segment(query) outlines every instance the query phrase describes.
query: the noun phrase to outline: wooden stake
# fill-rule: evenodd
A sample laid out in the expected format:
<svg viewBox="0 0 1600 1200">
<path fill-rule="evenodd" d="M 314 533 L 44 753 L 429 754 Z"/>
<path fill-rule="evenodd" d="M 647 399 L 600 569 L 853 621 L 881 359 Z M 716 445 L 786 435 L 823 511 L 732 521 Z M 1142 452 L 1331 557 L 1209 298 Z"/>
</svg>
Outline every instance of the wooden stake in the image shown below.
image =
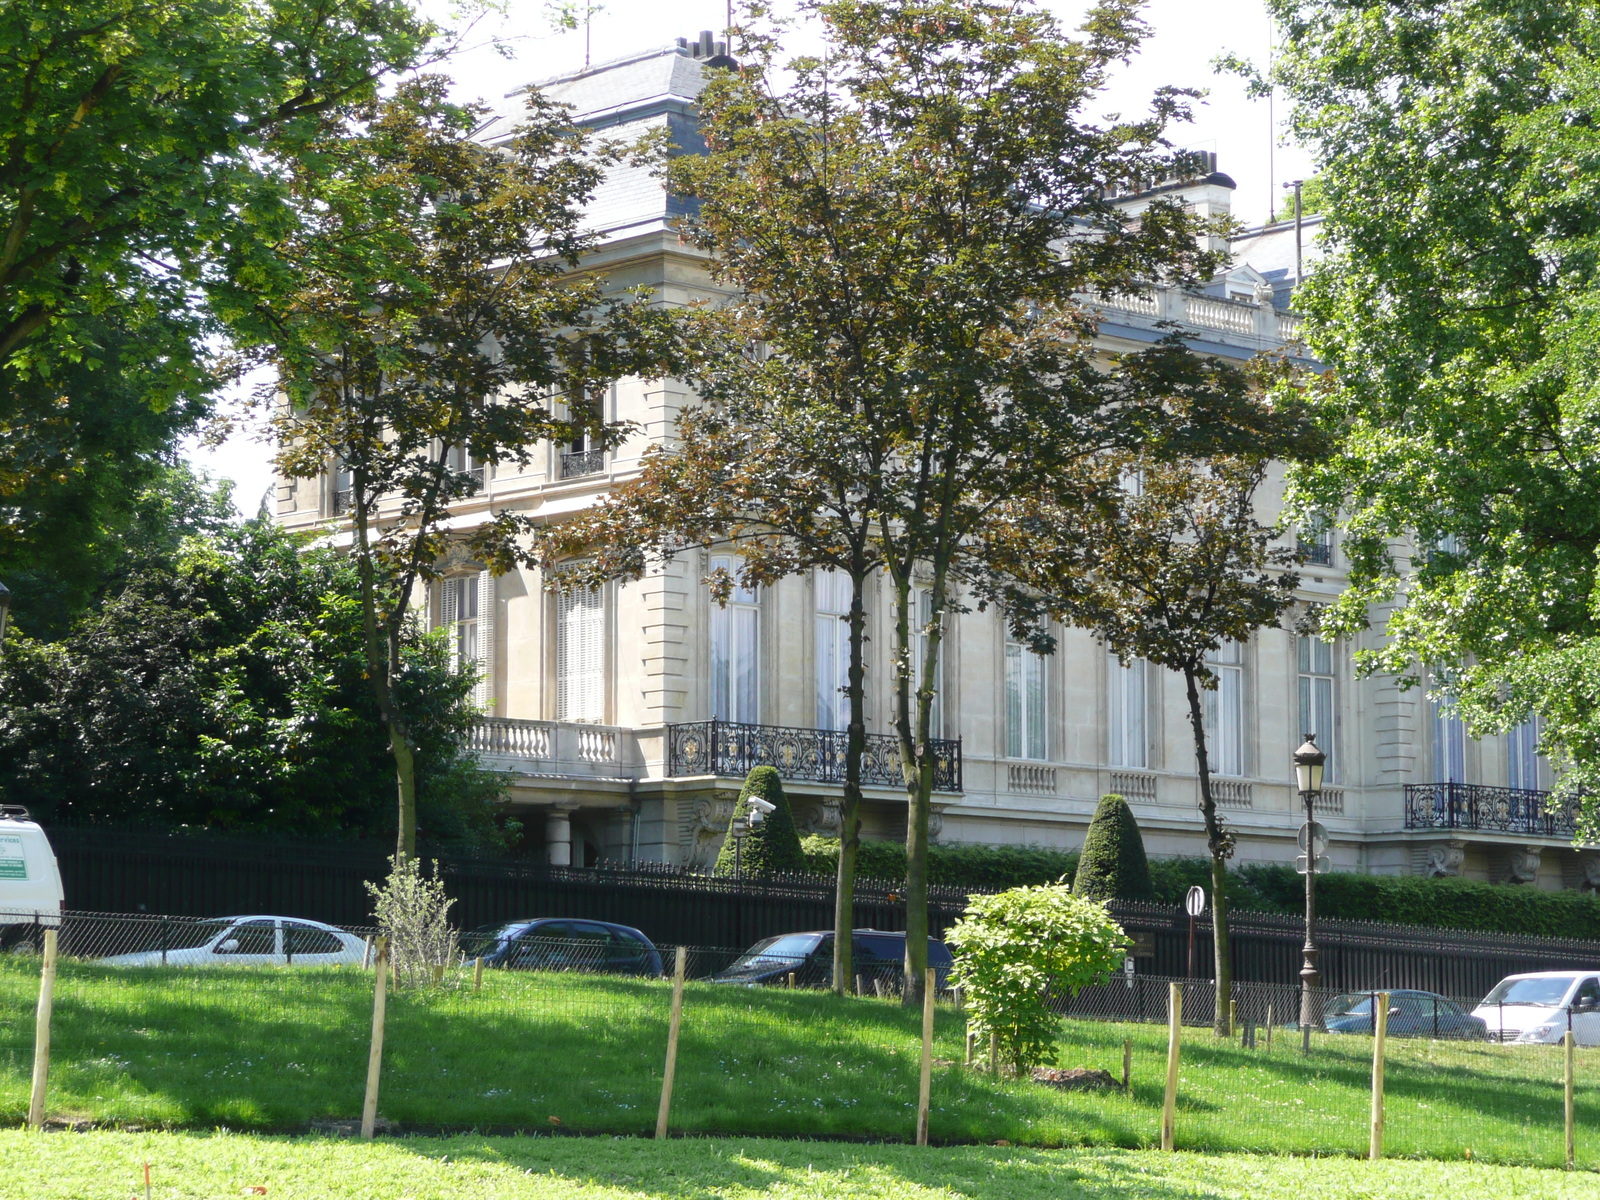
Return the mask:
<svg viewBox="0 0 1600 1200">
<path fill-rule="evenodd" d="M 679 945 L 676 952 L 669 1032 L 663 1082 L 655 1134 L 656 1139 L 666 1139 L 668 1131 L 668 1125 L 682 1013 L 684 980 L 686 965 L 686 947 Z"/>
<path fill-rule="evenodd" d="M 935 1006 L 935 995 L 937 986 L 935 969 L 930 968 L 925 971 L 922 1034 L 922 1043 L 916 1137 L 916 1145 L 924 1146 L 928 1145 L 928 1131 L 931 1095 L 931 1077 Z"/>
<path fill-rule="evenodd" d="M 58 953 L 58 930 L 48 928 L 44 933 L 43 966 L 36 1015 L 35 1050 L 28 1124 L 35 1129 L 42 1128 L 45 1116 L 50 1049 L 50 1038 L 54 983 L 56 977 Z"/>
<path fill-rule="evenodd" d="M 972 1065 L 977 1034 L 969 1019 L 966 1028 L 964 1067 L 970 1069 Z"/>
<path fill-rule="evenodd" d="M 796 985 L 796 973 L 792 971 L 788 973 L 787 980 L 787 985 L 790 990 L 794 989 Z"/>
<path fill-rule="evenodd" d="M 1169 1044 L 1167 1070 L 1161 1128 L 1161 1147 L 1163 1151 L 1173 1151 L 1175 1147 L 1175 1106 L 1179 1071 L 1182 1018 L 1182 993 L 1178 983 L 1170 983 L 1169 988 Z"/>
<path fill-rule="evenodd" d="M 1379 992 L 1376 997 L 1375 1010 L 1375 1032 L 1373 1048 L 1370 1145 L 1369 1158 L 1374 1161 L 1381 1159 L 1384 1133 L 1384 1072 L 1387 1026 L 1390 1003 L 1390 992 Z"/>
<path fill-rule="evenodd" d="M 997 1078 L 999 1073 L 998 1058 L 998 1039 L 997 1032 L 991 1030 L 989 1037 L 988 1066 L 990 1075 Z"/>
<path fill-rule="evenodd" d="M 480 990 L 483 978 L 483 958 L 479 956 L 475 959 L 474 976 L 474 991 Z"/>
<path fill-rule="evenodd" d="M 1274 1011 L 1273 1007 L 1270 1003 L 1267 1008 L 1266 1019 L 1266 1051 L 1270 1054 L 1272 1040 Z"/>
<path fill-rule="evenodd" d="M 1228 1007 L 1229 1021 L 1228 1028 L 1230 1032 L 1238 1029 L 1237 1016 L 1237 1005 L 1236 1000 L 1230 999 L 1228 1003 Z"/>
<path fill-rule="evenodd" d="M 374 1137 L 386 1015 L 386 1003 L 389 962 L 388 939 L 380 935 L 376 942 L 374 1000 L 373 1018 L 365 1096 L 362 1115 L 361 1136 L 365 1141 Z"/>
<path fill-rule="evenodd" d="M 1125 1092 L 1130 1089 L 1131 1073 L 1132 1044 L 1131 1039 L 1125 1039 L 1123 1047 L 1123 1058 L 1122 1085 Z"/>
<path fill-rule="evenodd" d="M 432 975 L 433 983 L 437 986 L 442 984 L 445 968 L 443 963 L 436 963 L 432 965 Z"/>
<path fill-rule="evenodd" d="M 363 970 L 371 968 L 371 957 L 373 945 L 373 939 L 372 935 L 367 935 L 364 940 L 364 945 L 362 961 L 361 965 Z"/>
<path fill-rule="evenodd" d="M 1569 1028 L 1564 1037 L 1564 1111 L 1566 1166 L 1569 1171 L 1575 1166 L 1575 1039 L 1573 1031 Z"/>
</svg>

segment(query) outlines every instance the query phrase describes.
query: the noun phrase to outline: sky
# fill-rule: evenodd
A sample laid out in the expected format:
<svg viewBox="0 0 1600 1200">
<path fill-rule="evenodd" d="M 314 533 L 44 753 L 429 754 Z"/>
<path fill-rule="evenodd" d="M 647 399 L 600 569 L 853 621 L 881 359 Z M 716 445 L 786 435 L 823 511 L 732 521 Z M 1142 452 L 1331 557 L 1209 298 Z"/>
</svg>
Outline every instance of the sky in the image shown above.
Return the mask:
<svg viewBox="0 0 1600 1200">
<path fill-rule="evenodd" d="M 1247 224 L 1259 223 L 1280 205 L 1283 181 L 1310 174 L 1310 154 L 1286 142 L 1281 130 L 1284 106 L 1246 98 L 1242 81 L 1214 73 L 1212 60 L 1227 52 L 1265 65 L 1272 49 L 1271 23 L 1260 0 L 1148 0 L 1144 15 L 1153 32 L 1131 64 L 1121 69 L 1104 99 L 1105 112 L 1141 113 L 1155 89 L 1167 85 L 1208 91 L 1191 124 L 1173 129 L 1172 140 L 1183 148 L 1217 151 L 1219 168 L 1239 184 L 1233 199 L 1234 215 Z M 585 54 L 585 31 L 552 32 L 544 0 L 504 0 L 504 12 L 477 21 L 461 53 L 442 69 L 455 78 L 455 99 L 496 102 L 513 89 L 581 67 Z M 725 26 L 726 0 L 603 0 L 588 29 L 589 56 L 594 64 Z M 253 514 L 272 484 L 267 449 L 244 432 L 211 449 L 189 442 L 185 453 L 198 467 L 235 482 L 235 502 L 242 511 Z M 1081 0 L 1055 0 L 1046 4 L 1069 27 L 1077 23 L 1086 6 Z M 424 0 L 420 6 L 436 18 L 449 18 L 451 0 Z M 508 59 L 492 45 L 496 40 L 512 54 Z M 796 50 L 810 50 L 816 43 L 800 43 Z"/>
</svg>

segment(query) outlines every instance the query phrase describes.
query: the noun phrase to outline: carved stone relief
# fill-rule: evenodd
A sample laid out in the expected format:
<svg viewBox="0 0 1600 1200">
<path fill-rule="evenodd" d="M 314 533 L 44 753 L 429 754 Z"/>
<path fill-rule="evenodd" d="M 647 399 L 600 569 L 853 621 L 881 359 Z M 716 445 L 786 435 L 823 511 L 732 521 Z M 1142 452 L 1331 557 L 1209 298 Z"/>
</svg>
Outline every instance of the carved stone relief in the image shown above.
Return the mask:
<svg viewBox="0 0 1600 1200">
<path fill-rule="evenodd" d="M 834 800 L 818 800 L 811 803 L 804 803 L 797 807 L 795 817 L 797 831 L 803 836 L 814 834 L 835 838 L 841 835 L 841 822 L 839 802 Z"/>
<path fill-rule="evenodd" d="M 1589 854 L 1581 857 L 1581 876 L 1580 889 L 1586 891 L 1600 891 L 1600 855 Z"/>
<path fill-rule="evenodd" d="M 1539 872 L 1543 847 L 1538 845 L 1511 847 L 1507 857 L 1508 875 L 1507 882 L 1519 884 L 1529 884 L 1535 881 Z"/>
<path fill-rule="evenodd" d="M 688 825 L 687 845 L 683 848 L 685 865 L 692 871 L 701 872 L 710 871 L 732 818 L 737 795 L 732 792 L 719 792 L 712 795 L 699 797 L 694 802 Z"/>
<path fill-rule="evenodd" d="M 1461 875 L 1465 857 L 1465 843 L 1451 841 L 1429 846 L 1424 873 L 1427 877 L 1456 877 Z"/>
</svg>

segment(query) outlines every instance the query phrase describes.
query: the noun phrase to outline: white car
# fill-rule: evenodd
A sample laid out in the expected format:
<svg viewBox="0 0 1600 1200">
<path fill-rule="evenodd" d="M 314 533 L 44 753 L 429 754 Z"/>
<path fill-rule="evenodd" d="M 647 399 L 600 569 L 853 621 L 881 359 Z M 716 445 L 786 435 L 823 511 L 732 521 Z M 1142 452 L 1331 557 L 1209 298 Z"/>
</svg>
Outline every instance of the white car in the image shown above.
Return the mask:
<svg viewBox="0 0 1600 1200">
<path fill-rule="evenodd" d="M 1501 980 L 1472 1013 L 1486 1023 L 1490 1040 L 1533 1044 L 1561 1042 L 1570 1026 L 1579 1046 L 1600 1046 L 1600 971 L 1553 971 L 1513 975 Z"/>
<path fill-rule="evenodd" d="M 239 916 L 214 919 L 180 927 L 166 948 L 112 956 L 95 960 L 102 964 L 117 966 L 162 966 L 283 965 L 310 966 L 361 965 L 366 949 L 364 940 L 333 926 L 304 919 L 263 916 Z"/>
</svg>

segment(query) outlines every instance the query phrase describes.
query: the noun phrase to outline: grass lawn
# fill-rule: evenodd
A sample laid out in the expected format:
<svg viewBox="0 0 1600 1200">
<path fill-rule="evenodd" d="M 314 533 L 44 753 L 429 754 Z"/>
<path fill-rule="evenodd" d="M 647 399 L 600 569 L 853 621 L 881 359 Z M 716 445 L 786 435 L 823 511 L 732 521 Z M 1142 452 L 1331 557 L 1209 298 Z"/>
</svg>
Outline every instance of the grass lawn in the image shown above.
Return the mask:
<svg viewBox="0 0 1600 1200">
<path fill-rule="evenodd" d="M 166 1127 L 290 1130 L 360 1112 L 371 1008 L 371 977 L 353 970 L 219 969 L 114 969 L 67 963 L 58 981 L 49 1110 L 52 1116 Z M 391 1000 L 380 1112 L 403 1128 L 564 1129 L 637 1135 L 654 1128 L 670 991 L 662 982 L 490 971 L 483 987 L 397 995 Z M 919 1020 L 891 1002 L 808 993 L 689 985 L 671 1126 L 692 1133 L 903 1139 L 914 1127 Z M 1280 1037 L 1271 1054 L 1217 1042 L 1207 1031 L 1186 1032 L 1177 1128 L 1180 1148 L 1273 1154 L 1366 1153 L 1371 1041 L 1325 1035 L 1303 1059 L 1296 1040 Z M 1397 1040 L 1390 1045 L 1386 1150 L 1392 1155 L 1549 1166 L 1562 1162 L 1560 1052 L 1548 1049 Z M 1164 1026 L 1064 1022 L 1058 1065 L 1101 1067 L 1120 1075 L 1123 1037 L 1134 1040 L 1132 1091 L 1059 1093 L 1028 1082 L 997 1080 L 962 1069 L 963 1021 L 955 1011 L 939 1012 L 931 1130 L 936 1142 L 1008 1142 L 1020 1145 L 1149 1147 L 1157 1137 L 1165 1056 Z M 20 1122 L 27 1108 L 37 962 L 0 961 L 0 1121 Z M 1600 1050 L 1585 1050 L 1579 1065 L 1578 1163 L 1600 1168 Z"/>
<path fill-rule="evenodd" d="M 1594 1176 L 1466 1163 L 1416 1163 L 1092 1149 L 1050 1151 L 979 1146 L 934 1148 L 742 1139 L 684 1139 L 663 1143 L 621 1138 L 403 1138 L 370 1144 L 229 1134 L 32 1133 L 0 1131 L 0 1194 L 39 1200 L 99 1200 L 143 1195 L 142 1164 L 151 1163 L 152 1200 L 198 1200 L 260 1193 L 277 1200 L 597 1200 L 781 1200 L 788 1197 L 828 1200 L 1244 1200 L 1513 1200 L 1591 1200 L 1597 1193 Z"/>
</svg>

